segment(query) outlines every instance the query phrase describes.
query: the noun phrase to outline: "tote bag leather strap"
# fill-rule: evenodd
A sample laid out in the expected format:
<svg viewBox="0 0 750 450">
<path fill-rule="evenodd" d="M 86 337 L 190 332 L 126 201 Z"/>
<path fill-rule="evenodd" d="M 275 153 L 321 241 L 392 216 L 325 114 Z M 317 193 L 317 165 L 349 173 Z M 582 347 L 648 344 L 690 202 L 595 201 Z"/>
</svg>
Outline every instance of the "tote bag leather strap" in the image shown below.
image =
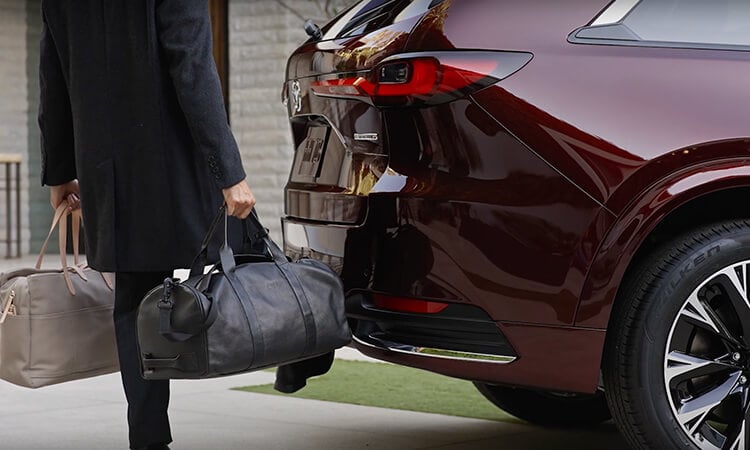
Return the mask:
<svg viewBox="0 0 750 450">
<path fill-rule="evenodd" d="M 70 277 L 70 271 L 75 272 L 84 282 L 89 280 L 83 271 L 81 266 L 77 263 L 72 266 L 68 266 L 67 261 L 67 218 L 64 216 L 60 221 L 58 226 L 59 228 L 58 237 L 61 268 L 66 284 L 71 295 L 75 295 L 75 290 Z M 73 230 L 74 236 L 80 233 L 81 214 L 80 210 L 75 210 L 69 213 L 72 217 Z M 74 237 L 74 260 L 77 261 L 79 257 L 79 254 L 77 245 L 78 239 Z"/>
<path fill-rule="evenodd" d="M 70 213 L 67 201 L 63 201 L 56 209 L 50 229 L 46 238 L 42 245 L 35 267 L 37 270 L 41 270 L 41 268 L 48 244 L 55 229 L 58 229 L 60 257 L 63 275 L 67 288 L 71 295 L 75 295 L 75 290 L 69 275 L 65 254 L 66 254 L 67 232 L 67 218 Z M 79 215 L 81 211 L 76 211 Z M 77 252 L 77 248 L 74 250 Z"/>
<path fill-rule="evenodd" d="M 62 217 L 66 215 L 68 206 L 66 201 L 64 202 L 56 208 L 50 228 L 48 234 L 41 247 L 40 253 L 37 260 L 35 267 L 38 270 L 40 270 L 42 265 L 43 260 L 48 244 L 53 232 L 57 227 Z"/>
<path fill-rule="evenodd" d="M 67 288 L 71 295 L 75 295 L 75 290 L 70 277 L 70 271 L 75 272 L 83 281 L 89 281 L 83 270 L 85 266 L 81 265 L 79 261 L 80 257 L 79 253 L 80 233 L 82 214 L 80 209 L 70 211 L 67 201 L 63 201 L 56 209 L 50 229 L 46 238 L 41 247 L 35 268 L 40 271 L 48 244 L 55 229 L 58 229 L 58 239 L 61 268 Z M 74 266 L 68 266 L 67 261 L 67 217 L 71 215 L 72 235 L 74 262 Z M 114 290 L 112 282 L 103 272 L 101 275 L 110 290 Z"/>
</svg>

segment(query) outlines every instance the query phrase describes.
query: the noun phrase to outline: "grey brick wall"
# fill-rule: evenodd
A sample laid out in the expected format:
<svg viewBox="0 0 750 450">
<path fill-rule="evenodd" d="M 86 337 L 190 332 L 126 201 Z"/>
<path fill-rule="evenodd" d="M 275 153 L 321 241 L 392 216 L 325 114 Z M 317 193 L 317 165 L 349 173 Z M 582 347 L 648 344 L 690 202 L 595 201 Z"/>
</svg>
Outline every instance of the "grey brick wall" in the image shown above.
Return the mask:
<svg viewBox="0 0 750 450">
<path fill-rule="evenodd" d="M 0 78 L 1 82 L 0 87 L 0 153 L 18 153 L 23 156 L 22 169 L 22 233 L 23 251 L 27 253 L 29 236 L 28 221 L 28 162 L 27 158 L 28 132 L 27 68 L 26 1 L 12 0 L 0 0 Z M 5 182 L 5 170 L 0 164 L 0 241 L 0 257 L 5 256 L 6 217 Z"/>
<path fill-rule="evenodd" d="M 26 0 L 27 50 L 27 61 L 26 65 L 28 109 L 27 119 L 28 127 L 28 152 L 27 156 L 28 186 L 29 227 L 31 236 L 30 253 L 38 253 L 42 243 L 47 234 L 52 219 L 53 213 L 49 203 L 49 192 L 48 188 L 41 186 L 40 174 L 41 170 L 40 133 L 37 120 L 39 100 L 39 79 L 38 75 L 39 59 L 39 39 L 42 27 L 39 0 Z"/>
<path fill-rule="evenodd" d="M 311 18 L 321 25 L 334 13 L 353 3 L 356 0 L 229 0 L 230 101 L 232 125 L 243 155 L 249 183 L 258 198 L 258 210 L 276 240 L 280 238 L 279 219 L 283 213 L 283 189 L 290 168 L 293 151 L 288 122 L 280 96 L 287 56 L 308 37 L 303 30 L 304 18 Z M 37 251 L 40 239 L 49 223 L 49 209 L 46 190 L 38 184 L 39 159 L 39 140 L 36 119 L 38 92 L 38 37 L 40 25 L 38 0 L 0 0 L 0 152 L 23 154 L 22 193 L 23 251 Z M 4 171 L 0 169 L 0 241 L 5 237 Z M 5 246 L 0 242 L 0 258 L 5 254 Z"/>
<path fill-rule="evenodd" d="M 280 240 L 280 218 L 283 213 L 283 188 L 287 180 L 293 153 L 293 147 L 286 111 L 281 102 L 281 91 L 285 73 L 286 61 L 291 52 L 307 39 L 303 26 L 305 18 L 311 18 L 321 25 L 325 22 L 327 16 L 353 3 L 353 0 L 230 0 L 229 6 L 230 96 L 230 111 L 232 126 L 242 152 L 244 164 L 248 174 L 248 181 L 258 201 L 258 212 L 275 239 Z"/>
</svg>

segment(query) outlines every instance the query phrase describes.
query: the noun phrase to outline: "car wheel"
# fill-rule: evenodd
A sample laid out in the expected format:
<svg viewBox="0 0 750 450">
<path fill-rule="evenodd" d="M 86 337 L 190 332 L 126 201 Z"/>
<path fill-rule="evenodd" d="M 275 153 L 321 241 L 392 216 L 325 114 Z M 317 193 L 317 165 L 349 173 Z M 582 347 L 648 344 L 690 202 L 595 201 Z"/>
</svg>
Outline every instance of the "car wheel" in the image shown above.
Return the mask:
<svg viewBox="0 0 750 450">
<path fill-rule="evenodd" d="M 750 222 L 730 221 L 696 230 L 674 241 L 642 263 L 621 287 L 608 332 L 603 370 L 605 389 L 612 414 L 631 446 L 638 449 L 700 449 L 745 450 L 748 419 L 750 415 L 750 305 L 748 298 L 750 279 Z"/>
<path fill-rule="evenodd" d="M 486 398 L 501 409 L 514 416 L 534 424 L 553 427 L 567 427 L 586 428 L 595 426 L 611 418 L 604 395 L 600 392 L 594 395 L 561 393 L 557 393 L 485 384 L 476 382 L 475 386 Z"/>
</svg>

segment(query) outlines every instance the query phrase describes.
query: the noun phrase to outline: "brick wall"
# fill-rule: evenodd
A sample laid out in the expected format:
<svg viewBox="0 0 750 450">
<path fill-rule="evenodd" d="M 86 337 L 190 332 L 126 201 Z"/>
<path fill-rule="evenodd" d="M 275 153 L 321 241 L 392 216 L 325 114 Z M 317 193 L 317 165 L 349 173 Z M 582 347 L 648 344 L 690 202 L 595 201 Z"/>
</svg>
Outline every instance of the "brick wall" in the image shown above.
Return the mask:
<svg viewBox="0 0 750 450">
<path fill-rule="evenodd" d="M 285 0 L 281 1 L 263 0 L 230 0 L 229 7 L 230 97 L 230 110 L 232 126 L 242 152 L 244 164 L 248 174 L 248 181 L 258 200 L 258 212 L 275 239 L 280 240 L 280 218 L 283 213 L 283 189 L 289 173 L 293 148 L 287 115 L 280 98 L 287 57 L 308 38 L 303 29 L 304 19 L 311 18 L 322 25 L 330 14 L 339 11 L 354 0 Z"/>
<path fill-rule="evenodd" d="M 288 176 L 293 150 L 285 108 L 281 105 L 280 96 L 287 56 L 308 37 L 303 30 L 304 19 L 311 18 L 321 25 L 334 13 L 353 3 L 356 0 L 229 0 L 230 101 L 232 126 L 241 148 L 249 182 L 259 201 L 258 210 L 276 239 L 280 238 L 279 219 L 283 212 L 283 187 Z M 24 252 L 35 251 L 49 223 L 48 192 L 39 186 L 39 140 L 36 122 L 38 45 L 39 26 L 38 0 L 0 0 L 0 131 L 0 153 L 19 153 L 23 154 L 22 173 L 22 239 Z M 0 241 L 4 240 L 5 228 L 4 171 L 0 169 Z M 4 256 L 5 246 L 0 242 L 0 257 Z"/>
<path fill-rule="evenodd" d="M 37 120 L 39 100 L 39 79 L 38 75 L 39 57 L 39 41 L 42 27 L 39 0 L 27 0 L 26 16 L 27 34 L 27 61 L 26 65 L 28 100 L 28 113 L 27 117 L 28 129 L 28 150 L 27 155 L 28 161 L 26 165 L 28 172 L 28 196 L 29 218 L 28 222 L 31 236 L 30 253 L 38 253 L 42 243 L 48 232 L 53 213 L 49 203 L 49 188 L 41 186 L 40 174 L 41 170 L 40 133 Z"/>
<path fill-rule="evenodd" d="M 28 203 L 27 199 L 28 177 L 28 123 L 27 56 L 26 2 L 15 0 L 0 0 L 0 79 L 2 83 L 0 87 L 0 153 L 17 153 L 23 156 L 22 169 L 22 232 L 23 252 L 28 251 Z M 5 177 L 4 165 L 0 165 L 0 242 L 0 257 L 4 257 L 5 253 L 6 220 Z M 15 229 L 14 223 L 11 229 Z"/>
</svg>

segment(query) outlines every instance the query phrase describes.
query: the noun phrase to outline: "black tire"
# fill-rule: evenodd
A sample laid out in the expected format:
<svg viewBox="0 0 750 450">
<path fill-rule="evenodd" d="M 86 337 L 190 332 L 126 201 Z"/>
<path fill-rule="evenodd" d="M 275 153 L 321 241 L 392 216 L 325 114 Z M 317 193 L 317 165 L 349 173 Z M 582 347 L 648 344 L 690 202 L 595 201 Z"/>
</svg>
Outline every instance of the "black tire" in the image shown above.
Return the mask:
<svg viewBox="0 0 750 450">
<path fill-rule="evenodd" d="M 746 303 L 750 279 L 750 223 L 743 221 L 728 221 L 695 230 L 676 239 L 640 262 L 620 287 L 607 334 L 603 364 L 603 378 L 607 400 L 616 423 L 633 449 L 717 449 L 744 450 L 741 432 L 750 392 L 747 381 L 750 364 L 750 304 Z"/>
<path fill-rule="evenodd" d="M 594 395 L 557 393 L 485 384 L 474 382 L 475 386 L 489 401 L 510 414 L 533 424 L 549 427 L 584 428 L 594 427 L 611 418 L 604 395 L 600 392 Z"/>
</svg>

